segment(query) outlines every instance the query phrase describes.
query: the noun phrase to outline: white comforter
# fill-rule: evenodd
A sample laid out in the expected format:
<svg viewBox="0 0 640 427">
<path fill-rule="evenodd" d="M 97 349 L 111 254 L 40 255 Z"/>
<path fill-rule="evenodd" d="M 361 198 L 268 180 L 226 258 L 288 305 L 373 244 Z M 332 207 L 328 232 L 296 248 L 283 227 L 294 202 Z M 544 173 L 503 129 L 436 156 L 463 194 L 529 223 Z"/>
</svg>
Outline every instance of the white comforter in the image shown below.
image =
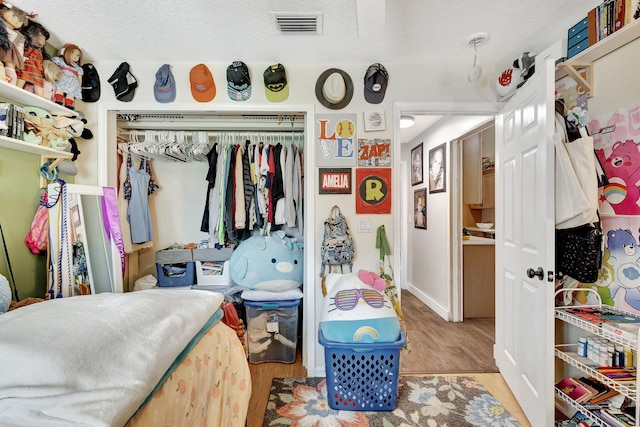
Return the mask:
<svg viewBox="0 0 640 427">
<path fill-rule="evenodd" d="M 58 299 L 26 306 L 0 316 L 0 426 L 122 426 L 132 416 L 174 360 L 222 303 L 223 295 L 215 292 L 179 289 L 153 289 L 124 294 L 102 294 Z"/>
</svg>

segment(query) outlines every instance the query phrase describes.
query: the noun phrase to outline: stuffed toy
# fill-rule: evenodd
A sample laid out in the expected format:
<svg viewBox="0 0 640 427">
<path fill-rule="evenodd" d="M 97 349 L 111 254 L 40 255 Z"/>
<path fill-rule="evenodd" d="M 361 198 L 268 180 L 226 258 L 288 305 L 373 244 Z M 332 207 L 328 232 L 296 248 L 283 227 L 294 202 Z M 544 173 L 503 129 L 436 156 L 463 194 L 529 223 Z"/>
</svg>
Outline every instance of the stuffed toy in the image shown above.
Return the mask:
<svg viewBox="0 0 640 427">
<path fill-rule="evenodd" d="M 44 72 L 44 77 L 45 79 L 43 89 L 43 97 L 48 100 L 53 101 L 54 99 L 54 95 L 57 89 L 57 82 L 61 79 L 62 73 L 58 65 L 57 65 L 51 60 L 43 60 Z"/>
<path fill-rule="evenodd" d="M 362 343 L 383 342 L 396 342 L 400 337 L 401 328 L 397 314 L 392 304 L 384 292 L 376 290 L 370 285 L 362 281 L 357 273 L 340 274 L 331 272 L 326 279 L 327 294 L 324 299 L 321 314 L 320 328 L 326 340 L 338 342 L 358 342 Z M 368 277 L 364 273 L 359 274 L 370 281 L 373 276 Z"/>
<path fill-rule="evenodd" d="M 535 71 L 535 55 L 530 54 L 530 52 L 525 52 L 513 62 L 513 67 L 520 70 L 520 74 L 525 81 L 529 79 L 533 75 Z"/>
<path fill-rule="evenodd" d="M 61 68 L 62 75 L 58 83 L 54 97 L 54 102 L 73 110 L 76 97 L 82 100 L 81 86 L 82 76 L 84 72 L 81 66 L 82 58 L 82 51 L 77 45 L 71 44 L 65 44 L 60 50 L 58 56 L 51 58 L 53 62 Z"/>
<path fill-rule="evenodd" d="M 281 231 L 277 231 L 270 236 L 253 236 L 241 242 L 233 252 L 229 262 L 231 280 L 236 284 L 245 288 L 269 291 L 284 291 L 301 287 L 303 277 L 303 246 L 301 242 L 294 242 Z"/>
<path fill-rule="evenodd" d="M 45 76 L 44 63 L 45 55 L 44 46 L 50 35 L 48 31 L 40 24 L 34 21 L 30 21 L 21 31 L 26 40 L 25 44 L 24 61 L 23 69 L 17 69 L 17 86 L 31 91 L 39 96 L 44 97 L 44 86 Z"/>
<path fill-rule="evenodd" d="M 4 68 L 3 72 L 5 80 L 9 83 L 15 85 L 17 82 L 17 71 L 23 68 L 25 37 L 18 31 L 28 23 L 28 15 L 24 11 L 5 2 L 0 2 L 0 26 L 2 29 L 0 32 L 0 61 L 2 61 Z"/>
</svg>

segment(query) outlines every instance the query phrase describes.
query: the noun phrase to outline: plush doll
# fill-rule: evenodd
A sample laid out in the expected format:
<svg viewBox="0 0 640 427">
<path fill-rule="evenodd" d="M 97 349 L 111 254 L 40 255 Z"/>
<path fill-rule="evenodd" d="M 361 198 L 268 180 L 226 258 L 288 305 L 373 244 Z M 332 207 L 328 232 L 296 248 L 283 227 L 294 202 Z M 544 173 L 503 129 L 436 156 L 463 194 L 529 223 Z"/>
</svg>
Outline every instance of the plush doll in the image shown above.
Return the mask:
<svg viewBox="0 0 640 427">
<path fill-rule="evenodd" d="M 7 39 L 0 41 L 0 46 L 2 49 L 0 52 L 0 59 L 4 66 L 4 70 L 5 78 L 8 83 L 17 84 L 17 70 L 23 69 L 23 62 L 25 38 L 18 30 L 28 23 L 28 17 L 25 11 L 3 2 L 0 5 L 0 21 L 4 30 L 0 32 L 0 38 L 6 35 Z"/>
<path fill-rule="evenodd" d="M 58 83 L 54 97 L 54 101 L 58 104 L 63 105 L 70 109 L 74 110 L 74 103 L 76 98 L 82 99 L 82 95 L 81 91 L 83 70 L 81 66 L 82 58 L 82 51 L 77 45 L 71 44 L 66 44 L 60 50 L 58 56 L 51 59 L 61 68 L 62 75 Z"/>
<path fill-rule="evenodd" d="M 326 340 L 340 342 L 358 342 L 362 343 L 381 342 L 396 342 L 400 337 L 401 328 L 397 314 L 386 294 L 373 288 L 375 281 L 374 276 L 367 277 L 366 271 L 359 274 L 353 273 L 344 274 L 330 273 L 326 280 L 327 294 L 324 299 L 321 314 L 320 328 Z M 368 282 L 373 281 L 370 285 L 362 281 L 360 275 Z"/>
<path fill-rule="evenodd" d="M 49 100 L 54 101 L 54 95 L 57 89 L 57 83 L 60 79 L 62 75 L 60 68 L 54 62 L 50 60 L 43 60 L 44 74 L 45 79 L 43 89 L 43 97 Z"/>
<path fill-rule="evenodd" d="M 26 42 L 25 41 L 24 63 L 23 68 L 16 70 L 18 78 L 17 82 L 17 86 L 33 92 L 39 96 L 44 97 L 44 90 L 45 72 L 43 63 L 45 55 L 44 46 L 50 35 L 48 31 L 40 24 L 34 21 L 30 21 L 20 32 L 25 36 Z"/>
<path fill-rule="evenodd" d="M 241 242 L 233 252 L 229 262 L 231 280 L 236 284 L 245 288 L 276 292 L 299 288 L 302 284 L 303 274 L 303 252 L 302 243 L 294 242 L 283 234 L 285 232 L 278 231 L 269 236 L 254 236 Z"/>
</svg>

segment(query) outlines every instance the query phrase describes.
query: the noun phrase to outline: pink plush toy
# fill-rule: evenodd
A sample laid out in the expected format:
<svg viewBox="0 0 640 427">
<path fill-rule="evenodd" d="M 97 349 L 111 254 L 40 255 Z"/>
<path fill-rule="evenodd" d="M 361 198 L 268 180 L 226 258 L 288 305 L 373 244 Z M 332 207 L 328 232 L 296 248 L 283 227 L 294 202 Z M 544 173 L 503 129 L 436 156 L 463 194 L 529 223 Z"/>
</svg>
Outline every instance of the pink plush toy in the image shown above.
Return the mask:
<svg viewBox="0 0 640 427">
<path fill-rule="evenodd" d="M 360 269 L 358 272 L 358 276 L 361 281 L 371 286 L 376 290 L 381 291 L 385 289 L 386 285 L 386 281 L 376 274 L 376 273 Z"/>
</svg>

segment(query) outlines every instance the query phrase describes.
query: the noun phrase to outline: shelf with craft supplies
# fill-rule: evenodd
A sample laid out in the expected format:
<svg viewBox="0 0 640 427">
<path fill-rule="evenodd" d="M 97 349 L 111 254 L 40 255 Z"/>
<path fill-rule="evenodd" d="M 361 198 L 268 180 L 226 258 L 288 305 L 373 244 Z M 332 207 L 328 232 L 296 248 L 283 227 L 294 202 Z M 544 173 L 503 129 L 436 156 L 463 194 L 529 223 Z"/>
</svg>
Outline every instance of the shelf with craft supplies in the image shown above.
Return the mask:
<svg viewBox="0 0 640 427">
<path fill-rule="evenodd" d="M 574 79 L 578 86 L 582 88 L 589 98 L 594 95 L 593 78 L 593 63 L 599 59 L 640 37 L 640 22 L 636 21 L 626 25 L 588 48 L 567 60 L 558 64 L 556 68 L 555 76 L 556 82 L 564 77 L 569 76 Z M 584 70 L 585 76 L 581 74 L 580 70 Z"/>
</svg>

